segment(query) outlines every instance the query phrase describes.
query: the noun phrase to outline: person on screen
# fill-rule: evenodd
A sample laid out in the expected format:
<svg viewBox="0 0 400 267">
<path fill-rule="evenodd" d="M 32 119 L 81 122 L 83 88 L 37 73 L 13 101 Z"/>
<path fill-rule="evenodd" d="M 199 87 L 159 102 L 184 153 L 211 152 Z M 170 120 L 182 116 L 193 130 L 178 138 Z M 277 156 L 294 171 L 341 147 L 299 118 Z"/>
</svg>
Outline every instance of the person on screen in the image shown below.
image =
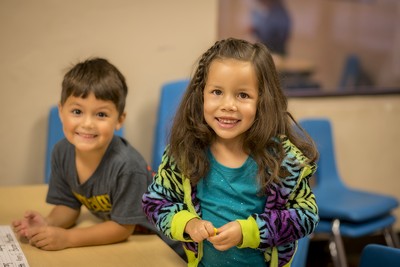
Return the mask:
<svg viewBox="0 0 400 267">
<path fill-rule="evenodd" d="M 252 32 L 256 39 L 266 45 L 272 53 L 281 56 L 287 56 L 287 46 L 290 38 L 292 27 L 292 23 L 290 15 L 285 5 L 283 0 L 257 0 L 258 4 L 257 8 L 253 9 L 251 13 L 252 25 Z"/>
</svg>

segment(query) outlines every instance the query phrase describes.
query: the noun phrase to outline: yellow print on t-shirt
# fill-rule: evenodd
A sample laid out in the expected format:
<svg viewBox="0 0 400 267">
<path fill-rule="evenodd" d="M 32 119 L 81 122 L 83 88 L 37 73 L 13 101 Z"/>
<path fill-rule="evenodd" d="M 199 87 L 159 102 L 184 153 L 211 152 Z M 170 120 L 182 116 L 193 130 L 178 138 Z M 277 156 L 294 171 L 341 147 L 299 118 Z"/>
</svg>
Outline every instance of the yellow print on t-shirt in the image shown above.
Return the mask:
<svg viewBox="0 0 400 267">
<path fill-rule="evenodd" d="M 106 212 L 111 211 L 111 205 L 110 198 L 108 194 L 102 195 L 93 196 L 89 198 L 87 198 L 77 193 L 74 193 L 75 197 L 84 205 L 90 210 L 96 212 Z"/>
</svg>

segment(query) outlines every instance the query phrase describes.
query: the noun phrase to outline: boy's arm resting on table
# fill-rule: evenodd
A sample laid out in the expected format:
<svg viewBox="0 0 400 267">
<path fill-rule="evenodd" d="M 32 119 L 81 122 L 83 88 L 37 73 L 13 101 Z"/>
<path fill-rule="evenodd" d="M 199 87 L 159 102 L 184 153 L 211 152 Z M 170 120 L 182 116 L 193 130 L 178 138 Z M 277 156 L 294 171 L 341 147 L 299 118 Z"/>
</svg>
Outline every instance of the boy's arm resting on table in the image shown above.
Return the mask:
<svg viewBox="0 0 400 267">
<path fill-rule="evenodd" d="M 133 232 L 135 225 L 123 225 L 113 221 L 102 222 L 89 227 L 79 228 L 71 228 L 75 223 L 80 213 L 80 210 L 76 210 L 62 205 L 58 205 L 52 210 L 47 219 L 49 225 L 64 228 L 68 228 L 69 247 L 75 247 L 91 245 L 97 245 L 113 243 L 122 241 L 128 238 Z"/>
<path fill-rule="evenodd" d="M 120 242 L 126 240 L 132 233 L 136 225 L 121 225 L 113 221 L 106 221 L 87 227 L 76 227 L 68 229 L 65 229 L 61 227 L 53 226 L 43 226 L 30 229 L 28 236 L 29 242 L 32 245 L 45 250 L 59 250 L 71 247 L 77 247 L 110 244 Z"/>
<path fill-rule="evenodd" d="M 46 221 L 49 226 L 54 226 L 64 228 L 69 228 L 73 226 L 78 218 L 80 213 L 80 209 L 75 209 L 62 205 L 56 205 L 54 207 L 46 218 Z"/>
<path fill-rule="evenodd" d="M 26 211 L 22 219 L 16 220 L 12 222 L 14 229 L 19 236 L 23 237 L 27 237 L 28 233 L 32 234 L 32 228 L 36 228 L 44 226 L 53 226 L 65 228 L 68 228 L 74 225 L 77 218 L 78 218 L 80 211 L 79 209 L 73 209 L 69 207 L 61 205 L 56 205 L 52 210 L 46 218 L 40 212 L 30 210 Z"/>
<path fill-rule="evenodd" d="M 68 241 L 69 247 L 76 247 L 98 245 L 110 244 L 120 242 L 125 240 L 134 232 L 135 225 L 122 225 L 116 222 L 112 221 L 106 221 L 87 227 L 78 227 L 72 228 L 67 230 L 68 234 Z"/>
<path fill-rule="evenodd" d="M 77 227 L 71 228 L 75 223 L 79 215 L 80 211 L 66 206 L 58 205 L 55 206 L 46 219 L 47 224 L 30 227 L 30 228 L 27 232 L 27 236 L 30 244 L 44 250 L 58 250 L 70 247 L 77 247 L 97 245 L 110 244 L 126 240 L 132 233 L 136 225 L 122 225 L 113 221 L 102 222 L 88 227 Z"/>
</svg>

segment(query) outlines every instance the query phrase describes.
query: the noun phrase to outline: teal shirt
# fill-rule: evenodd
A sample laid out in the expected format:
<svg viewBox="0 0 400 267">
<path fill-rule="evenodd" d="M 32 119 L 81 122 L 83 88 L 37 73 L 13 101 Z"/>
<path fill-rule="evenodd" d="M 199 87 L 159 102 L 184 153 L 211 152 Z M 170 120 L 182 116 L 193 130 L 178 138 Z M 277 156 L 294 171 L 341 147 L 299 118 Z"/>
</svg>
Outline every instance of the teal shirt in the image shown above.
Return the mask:
<svg viewBox="0 0 400 267">
<path fill-rule="evenodd" d="M 257 173 L 257 164 L 250 156 L 240 168 L 228 168 L 218 163 L 210 152 L 209 157 L 211 165 L 208 175 L 197 184 L 197 196 L 201 203 L 202 219 L 211 221 L 216 228 L 220 227 L 226 223 L 240 219 L 246 219 L 253 213 L 262 213 L 265 206 L 266 197 L 257 195 L 259 188 L 256 177 Z M 232 267 L 237 266 L 266 266 L 264 258 L 263 252 L 255 249 L 234 247 L 226 251 L 220 251 L 215 249 L 211 243 L 206 240 L 203 243 L 203 257 L 199 265 L 208 267 L 217 266 L 228 266 Z"/>
</svg>

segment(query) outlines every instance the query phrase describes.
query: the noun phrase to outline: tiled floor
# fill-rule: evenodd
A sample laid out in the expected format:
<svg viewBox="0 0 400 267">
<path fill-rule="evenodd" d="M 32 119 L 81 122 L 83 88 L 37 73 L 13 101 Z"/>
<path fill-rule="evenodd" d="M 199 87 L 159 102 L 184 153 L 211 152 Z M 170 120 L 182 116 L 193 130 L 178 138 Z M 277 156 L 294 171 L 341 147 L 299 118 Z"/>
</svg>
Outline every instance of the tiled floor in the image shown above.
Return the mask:
<svg viewBox="0 0 400 267">
<path fill-rule="evenodd" d="M 346 252 L 347 255 L 348 267 L 358 267 L 361 253 L 363 248 L 368 244 L 373 243 L 386 245 L 385 238 L 381 235 L 373 235 L 375 236 L 364 237 L 355 239 L 345 238 L 343 239 Z M 333 267 L 333 263 L 329 252 L 328 241 L 324 238 L 319 238 L 317 237 L 311 240 L 308 254 L 307 263 L 307 267 Z"/>
</svg>

